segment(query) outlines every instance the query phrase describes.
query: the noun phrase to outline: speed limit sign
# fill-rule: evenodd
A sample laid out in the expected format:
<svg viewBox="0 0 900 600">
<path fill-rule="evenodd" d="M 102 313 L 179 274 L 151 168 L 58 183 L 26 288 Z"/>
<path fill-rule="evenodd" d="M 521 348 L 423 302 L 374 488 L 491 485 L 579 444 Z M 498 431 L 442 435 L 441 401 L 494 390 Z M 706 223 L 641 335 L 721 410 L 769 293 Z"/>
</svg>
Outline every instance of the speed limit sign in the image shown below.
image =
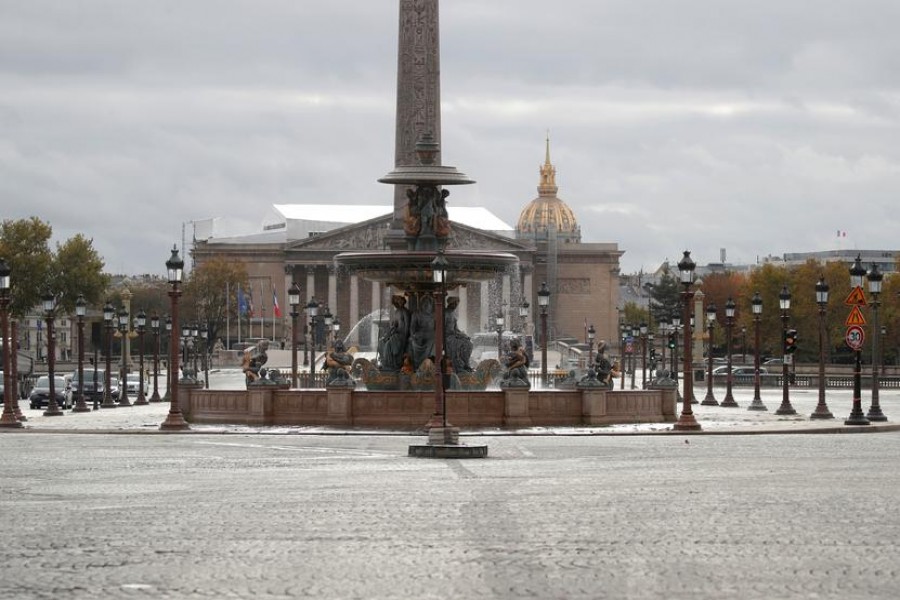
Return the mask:
<svg viewBox="0 0 900 600">
<path fill-rule="evenodd" d="M 863 328 L 858 325 L 853 325 L 848 327 L 845 334 L 845 341 L 850 348 L 854 350 L 860 350 L 864 344 L 865 338 L 865 333 Z"/>
</svg>

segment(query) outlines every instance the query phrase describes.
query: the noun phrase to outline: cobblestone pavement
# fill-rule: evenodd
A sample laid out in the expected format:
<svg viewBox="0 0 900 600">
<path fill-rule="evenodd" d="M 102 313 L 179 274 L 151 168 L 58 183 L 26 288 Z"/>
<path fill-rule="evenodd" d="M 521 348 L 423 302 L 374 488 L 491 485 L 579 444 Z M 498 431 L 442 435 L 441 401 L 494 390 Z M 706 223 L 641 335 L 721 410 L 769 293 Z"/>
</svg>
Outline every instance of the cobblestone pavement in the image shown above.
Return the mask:
<svg viewBox="0 0 900 600">
<path fill-rule="evenodd" d="M 488 459 L 463 461 L 407 458 L 407 444 L 422 442 L 422 437 L 223 434 L 151 435 L 0 433 L 0 532 L 0 599 L 193 598 L 447 599 L 451 598 L 632 599 L 894 599 L 900 589 L 900 521 L 895 499 L 900 486 L 900 432 L 863 435 L 561 436 L 503 436 L 478 438 L 491 449 Z"/>
</svg>

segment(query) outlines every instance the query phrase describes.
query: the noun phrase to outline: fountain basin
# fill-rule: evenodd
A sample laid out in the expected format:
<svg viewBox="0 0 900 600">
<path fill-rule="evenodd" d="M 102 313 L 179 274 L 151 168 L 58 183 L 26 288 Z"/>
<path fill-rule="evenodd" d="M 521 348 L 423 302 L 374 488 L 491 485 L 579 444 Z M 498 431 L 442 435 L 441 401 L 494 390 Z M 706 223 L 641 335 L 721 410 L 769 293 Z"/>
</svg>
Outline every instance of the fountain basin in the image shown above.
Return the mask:
<svg viewBox="0 0 900 600">
<path fill-rule="evenodd" d="M 434 289 L 431 264 L 437 253 L 426 251 L 380 251 L 378 252 L 353 252 L 337 254 L 334 259 L 339 266 L 366 279 L 403 289 Z M 488 281 L 519 261 L 517 256 L 507 253 L 453 250 L 444 252 L 444 257 L 448 263 L 446 288 L 451 289 L 461 284 Z"/>
</svg>

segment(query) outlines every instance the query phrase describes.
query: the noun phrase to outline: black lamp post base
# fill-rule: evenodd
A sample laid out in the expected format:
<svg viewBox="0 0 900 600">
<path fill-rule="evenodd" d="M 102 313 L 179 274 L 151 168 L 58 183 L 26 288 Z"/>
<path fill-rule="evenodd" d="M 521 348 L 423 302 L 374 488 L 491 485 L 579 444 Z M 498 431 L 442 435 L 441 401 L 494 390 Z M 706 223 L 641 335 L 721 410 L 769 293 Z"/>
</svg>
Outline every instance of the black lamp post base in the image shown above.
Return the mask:
<svg viewBox="0 0 900 600">
<path fill-rule="evenodd" d="M 61 416 L 65 413 L 57 407 L 59 406 L 51 406 L 43 412 L 43 416 Z"/>
<path fill-rule="evenodd" d="M 134 406 L 145 405 L 149 405 L 149 401 L 146 398 L 146 396 L 139 396 L 139 397 L 133 404 Z"/>
<path fill-rule="evenodd" d="M 813 413 L 812 412 L 809 419 L 832 419 L 835 417 L 826 406 L 817 406 Z"/>
<path fill-rule="evenodd" d="M 775 412 L 776 415 L 796 415 L 797 413 L 791 404 L 788 402 L 782 404 Z"/>
<path fill-rule="evenodd" d="M 25 426 L 17 419 L 13 413 L 4 412 L 0 420 L 0 427 L 5 428 L 21 428 Z"/>
<path fill-rule="evenodd" d="M 751 403 L 746 410 L 755 411 L 769 411 L 765 405 L 760 398 L 754 398 Z"/>
<path fill-rule="evenodd" d="M 739 405 L 732 396 L 726 396 L 726 398 L 721 402 L 720 406 L 725 407 L 738 408 Z"/>
<path fill-rule="evenodd" d="M 861 426 L 870 425 L 870 422 L 862 412 L 861 409 L 859 410 L 854 409 L 849 416 L 844 422 L 845 425 L 854 426 Z"/>
<path fill-rule="evenodd" d="M 159 429 L 162 431 L 180 431 L 189 430 L 190 428 L 189 424 L 184 420 L 183 415 L 179 412 L 177 413 L 169 412 L 164 422 L 160 425 Z"/>
<path fill-rule="evenodd" d="M 866 415 L 867 419 L 872 422 L 884 422 L 889 419 L 883 413 L 880 406 L 872 405 Z"/>
<path fill-rule="evenodd" d="M 72 409 L 73 414 L 74 413 L 78 413 L 91 412 L 92 408 L 88 406 L 83 404 L 81 405 L 76 404 Z"/>
<path fill-rule="evenodd" d="M 704 399 L 701 403 L 701 405 L 708 406 L 718 406 L 719 404 L 712 393 L 709 391 Z"/>
</svg>

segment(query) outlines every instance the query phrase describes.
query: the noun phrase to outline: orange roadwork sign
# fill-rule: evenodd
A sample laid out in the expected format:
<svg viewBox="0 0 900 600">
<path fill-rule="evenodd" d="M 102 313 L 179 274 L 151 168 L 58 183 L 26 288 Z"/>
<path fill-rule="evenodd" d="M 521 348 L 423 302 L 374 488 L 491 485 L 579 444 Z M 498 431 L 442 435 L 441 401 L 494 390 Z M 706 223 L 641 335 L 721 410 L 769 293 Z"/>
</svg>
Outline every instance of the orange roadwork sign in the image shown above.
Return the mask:
<svg viewBox="0 0 900 600">
<path fill-rule="evenodd" d="M 859 285 L 853 289 L 844 302 L 847 306 L 866 306 L 867 304 L 865 296 L 863 290 Z"/>
<path fill-rule="evenodd" d="M 866 320 L 858 305 L 853 307 L 845 322 L 845 326 L 859 326 L 866 325 Z"/>
</svg>

